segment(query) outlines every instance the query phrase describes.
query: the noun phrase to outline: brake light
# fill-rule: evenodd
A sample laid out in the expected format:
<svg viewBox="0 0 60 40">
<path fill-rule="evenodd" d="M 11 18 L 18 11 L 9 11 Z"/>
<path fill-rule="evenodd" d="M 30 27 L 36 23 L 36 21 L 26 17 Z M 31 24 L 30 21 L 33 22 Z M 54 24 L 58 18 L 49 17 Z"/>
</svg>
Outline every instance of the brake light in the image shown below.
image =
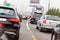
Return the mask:
<svg viewBox="0 0 60 40">
<path fill-rule="evenodd" d="M 34 18 L 34 16 L 31 16 L 31 18 Z"/>
<path fill-rule="evenodd" d="M 4 28 L 4 24 L 0 24 L 0 28 Z"/>
<path fill-rule="evenodd" d="M 46 20 L 43 20 L 43 24 L 46 24 Z"/>
<path fill-rule="evenodd" d="M 19 21 L 19 19 L 15 18 L 10 18 L 9 21 L 11 22 L 18 23 Z"/>
</svg>

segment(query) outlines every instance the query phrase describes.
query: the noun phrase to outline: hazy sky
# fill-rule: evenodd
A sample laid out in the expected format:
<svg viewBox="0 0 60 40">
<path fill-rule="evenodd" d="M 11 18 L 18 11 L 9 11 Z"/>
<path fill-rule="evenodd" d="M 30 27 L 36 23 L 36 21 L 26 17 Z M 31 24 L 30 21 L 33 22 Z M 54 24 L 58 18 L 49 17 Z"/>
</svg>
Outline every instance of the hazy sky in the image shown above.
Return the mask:
<svg viewBox="0 0 60 40">
<path fill-rule="evenodd" d="M 33 8 L 29 7 L 30 4 L 30 0 L 6 0 L 9 2 L 12 4 L 13 4 L 17 7 L 18 11 L 22 12 L 23 11 L 31 11 L 31 9 Z M 60 6 L 59 3 L 60 5 L 60 0 L 50 0 L 50 8 L 59 8 L 60 10 Z M 45 13 L 48 9 L 48 4 L 49 0 L 40 0 L 40 3 L 43 7 L 44 5 Z M 3 3 L 4 0 L 0 0 L 0 4 Z"/>
</svg>

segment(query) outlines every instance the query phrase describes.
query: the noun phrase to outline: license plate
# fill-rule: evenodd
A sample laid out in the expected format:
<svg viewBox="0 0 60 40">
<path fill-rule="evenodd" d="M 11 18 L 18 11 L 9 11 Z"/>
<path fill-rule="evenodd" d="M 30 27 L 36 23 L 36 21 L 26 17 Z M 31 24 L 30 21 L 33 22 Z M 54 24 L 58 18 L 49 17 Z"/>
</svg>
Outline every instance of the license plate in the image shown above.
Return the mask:
<svg viewBox="0 0 60 40">
<path fill-rule="evenodd" d="M 53 27 L 48 26 L 45 28 L 49 28 L 52 29 Z"/>
<path fill-rule="evenodd" d="M 4 18 L 0 18 L 0 21 L 6 21 L 6 19 Z"/>
</svg>

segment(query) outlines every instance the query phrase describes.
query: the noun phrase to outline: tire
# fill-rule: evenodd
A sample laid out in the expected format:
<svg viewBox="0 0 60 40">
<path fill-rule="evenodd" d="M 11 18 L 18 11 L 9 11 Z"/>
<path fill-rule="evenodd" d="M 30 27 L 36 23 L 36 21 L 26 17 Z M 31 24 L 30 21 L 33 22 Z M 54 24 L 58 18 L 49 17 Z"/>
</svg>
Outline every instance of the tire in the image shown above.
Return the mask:
<svg viewBox="0 0 60 40">
<path fill-rule="evenodd" d="M 13 39 L 10 34 L 6 34 L 6 36 L 8 39 L 9 40 L 13 40 Z"/>
<path fill-rule="evenodd" d="M 57 35 L 55 35 L 54 40 L 57 40 Z"/>
<path fill-rule="evenodd" d="M 38 27 L 35 28 L 40 31 L 41 32 L 42 32 L 42 28 L 38 29 L 40 28 Z"/>
<path fill-rule="evenodd" d="M 36 27 L 36 29 L 39 29 L 39 27 Z"/>
<path fill-rule="evenodd" d="M 14 39 L 15 40 L 19 40 L 19 31 L 17 31 L 15 36 Z"/>
</svg>

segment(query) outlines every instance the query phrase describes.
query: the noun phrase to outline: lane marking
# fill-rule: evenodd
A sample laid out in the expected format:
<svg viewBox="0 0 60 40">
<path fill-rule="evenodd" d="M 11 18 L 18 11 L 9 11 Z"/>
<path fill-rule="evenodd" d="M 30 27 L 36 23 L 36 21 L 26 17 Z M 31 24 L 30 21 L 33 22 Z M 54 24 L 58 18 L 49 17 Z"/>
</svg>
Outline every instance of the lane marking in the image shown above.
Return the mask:
<svg viewBox="0 0 60 40">
<path fill-rule="evenodd" d="M 35 36 L 33 35 L 32 34 L 32 39 L 35 40 L 36 40 Z"/>
<path fill-rule="evenodd" d="M 30 29 L 28 25 L 28 20 L 26 24 L 28 30 L 30 31 Z"/>
<path fill-rule="evenodd" d="M 32 40 L 36 40 L 36 39 L 29 27 L 28 22 L 28 20 L 26 24 L 28 30 L 29 30 L 30 33 L 32 33 Z"/>
</svg>

